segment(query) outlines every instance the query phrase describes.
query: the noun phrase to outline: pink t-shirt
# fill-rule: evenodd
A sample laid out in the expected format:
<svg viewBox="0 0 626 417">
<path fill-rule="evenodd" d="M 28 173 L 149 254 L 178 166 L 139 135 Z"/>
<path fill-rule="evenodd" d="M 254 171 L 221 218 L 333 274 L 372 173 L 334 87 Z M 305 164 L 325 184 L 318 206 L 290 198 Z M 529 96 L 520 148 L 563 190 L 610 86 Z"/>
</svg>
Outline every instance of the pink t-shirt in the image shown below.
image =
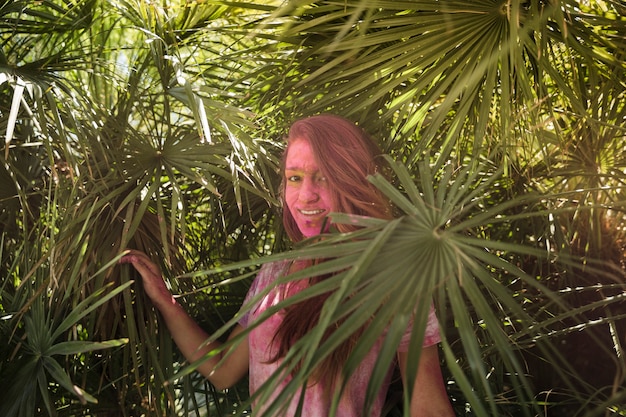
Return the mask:
<svg viewBox="0 0 626 417">
<path fill-rule="evenodd" d="M 279 367 L 280 363 L 270 361 L 275 355 L 272 342 L 276 331 L 282 320 L 281 314 L 275 314 L 250 332 L 249 337 L 249 376 L 250 394 L 254 393 Z M 372 349 L 351 377 L 347 388 L 343 395 L 336 416 L 341 417 L 361 417 L 365 400 L 367 386 L 370 380 L 382 343 L 382 338 Z M 324 390 L 321 384 L 311 384 L 305 391 L 301 415 L 305 417 L 327 417 L 329 413 L 330 401 L 324 394 Z M 268 286 L 277 278 L 286 274 L 290 265 L 289 261 L 264 264 L 252 284 L 244 304 Z M 288 290 L 273 289 L 239 321 L 245 328 L 264 311 L 282 300 L 285 293 L 293 294 L 302 289 L 302 283 L 290 281 Z M 423 344 L 424 347 L 434 345 L 440 341 L 438 325 L 433 306 L 431 306 Z M 380 417 L 393 372 L 390 368 L 380 392 L 373 406 L 370 416 Z M 398 352 L 408 351 L 412 328 L 408 327 L 398 348 Z M 289 406 L 288 411 L 280 414 L 282 416 L 295 416 L 300 396 L 296 395 Z M 253 404 L 254 415 L 263 416 L 263 404 Z M 283 387 L 289 380 L 288 374 L 280 386 Z M 270 404 L 277 393 L 264 404 Z"/>
</svg>

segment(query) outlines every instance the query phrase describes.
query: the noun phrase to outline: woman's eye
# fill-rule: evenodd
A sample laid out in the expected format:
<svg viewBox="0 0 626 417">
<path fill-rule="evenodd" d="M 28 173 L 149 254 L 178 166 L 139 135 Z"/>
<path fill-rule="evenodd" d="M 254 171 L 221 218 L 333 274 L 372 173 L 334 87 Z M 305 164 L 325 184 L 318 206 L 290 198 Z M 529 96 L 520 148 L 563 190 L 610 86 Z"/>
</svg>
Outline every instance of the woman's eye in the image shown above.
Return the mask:
<svg viewBox="0 0 626 417">
<path fill-rule="evenodd" d="M 287 177 L 287 181 L 290 182 L 298 182 L 300 180 L 300 176 L 294 175 Z"/>
</svg>

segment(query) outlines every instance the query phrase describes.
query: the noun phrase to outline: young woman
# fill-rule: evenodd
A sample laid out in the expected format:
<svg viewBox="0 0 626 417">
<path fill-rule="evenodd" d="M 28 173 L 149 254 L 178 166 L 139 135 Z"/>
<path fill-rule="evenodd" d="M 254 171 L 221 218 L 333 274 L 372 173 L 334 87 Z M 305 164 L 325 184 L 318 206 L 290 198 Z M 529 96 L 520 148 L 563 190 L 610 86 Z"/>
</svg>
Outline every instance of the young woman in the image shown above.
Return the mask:
<svg viewBox="0 0 626 417">
<path fill-rule="evenodd" d="M 390 204 L 366 178 L 382 168 L 377 162 L 380 152 L 375 144 L 362 130 L 346 119 L 331 115 L 319 115 L 297 121 L 291 127 L 283 160 L 283 222 L 291 240 L 299 241 L 328 231 L 328 213 L 338 212 L 382 218 L 391 218 Z M 228 388 L 249 372 L 251 395 L 278 369 L 290 347 L 318 323 L 320 308 L 328 295 L 323 295 L 294 304 L 284 311 L 273 315 L 250 331 L 243 342 L 203 362 L 198 370 L 219 389 Z M 142 276 L 145 291 L 162 315 L 177 345 L 188 360 L 193 362 L 218 347 L 216 342 L 203 346 L 208 336 L 179 305 L 164 285 L 159 268 L 141 252 L 132 251 L 120 261 L 132 264 Z M 452 416 L 453 412 L 444 387 L 436 345 L 439 341 L 438 324 L 431 308 L 411 401 L 411 416 Z M 280 415 L 293 417 L 299 408 L 303 417 L 328 417 L 333 392 L 344 362 L 358 341 L 353 338 L 343 343 L 319 368 L 301 396 L 297 395 Z M 248 292 L 247 301 L 267 288 L 272 290 L 242 318 L 229 337 L 239 335 L 265 310 L 322 278 L 314 277 L 308 280 L 293 281 L 272 287 L 277 278 L 304 268 L 305 264 L 284 261 L 264 264 Z M 344 417 L 362 417 L 366 391 L 380 348 L 377 343 L 350 378 L 340 400 L 337 415 Z M 397 351 L 398 365 L 404 380 L 409 355 L 408 344 L 411 336 L 409 327 Z M 384 384 L 368 415 L 380 417 L 393 370 L 390 369 Z M 253 404 L 253 414 L 262 416 L 265 408 L 262 404 Z M 291 377 L 285 374 L 283 387 Z M 350 229 L 344 225 L 336 225 L 341 230 Z"/>
</svg>

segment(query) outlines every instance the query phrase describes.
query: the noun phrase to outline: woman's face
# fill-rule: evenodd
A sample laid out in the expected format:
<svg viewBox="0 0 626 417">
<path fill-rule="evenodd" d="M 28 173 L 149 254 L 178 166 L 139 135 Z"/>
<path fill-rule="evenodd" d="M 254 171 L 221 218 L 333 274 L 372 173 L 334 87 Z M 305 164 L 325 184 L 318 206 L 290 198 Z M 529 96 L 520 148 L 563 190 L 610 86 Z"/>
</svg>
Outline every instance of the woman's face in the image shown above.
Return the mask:
<svg viewBox="0 0 626 417">
<path fill-rule="evenodd" d="M 326 217 L 332 210 L 331 197 L 327 181 L 319 170 L 318 165 L 308 141 L 304 139 L 296 138 L 290 142 L 285 160 L 285 202 L 287 207 L 304 237 L 311 237 L 320 233 Z"/>
</svg>

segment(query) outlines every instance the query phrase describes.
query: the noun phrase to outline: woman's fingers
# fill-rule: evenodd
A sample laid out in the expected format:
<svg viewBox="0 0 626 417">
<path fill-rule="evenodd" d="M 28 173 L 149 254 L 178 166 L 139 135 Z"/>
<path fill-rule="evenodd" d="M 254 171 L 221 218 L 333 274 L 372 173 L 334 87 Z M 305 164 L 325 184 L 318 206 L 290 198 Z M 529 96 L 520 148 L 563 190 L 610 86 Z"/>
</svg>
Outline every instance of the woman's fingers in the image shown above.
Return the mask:
<svg viewBox="0 0 626 417">
<path fill-rule="evenodd" d="M 145 279 L 153 279 L 157 278 L 161 279 L 161 272 L 158 266 L 147 257 L 144 253 L 137 251 L 130 251 L 129 253 L 120 259 L 120 263 L 129 263 L 133 265 L 142 276 Z"/>
<path fill-rule="evenodd" d="M 143 252 L 135 250 L 128 250 L 126 255 L 121 258 L 119 263 L 126 264 L 131 264 L 138 271 L 142 278 L 144 290 L 149 297 L 155 304 L 159 305 L 164 302 L 171 303 L 172 297 L 163 280 L 160 268 Z"/>
</svg>

